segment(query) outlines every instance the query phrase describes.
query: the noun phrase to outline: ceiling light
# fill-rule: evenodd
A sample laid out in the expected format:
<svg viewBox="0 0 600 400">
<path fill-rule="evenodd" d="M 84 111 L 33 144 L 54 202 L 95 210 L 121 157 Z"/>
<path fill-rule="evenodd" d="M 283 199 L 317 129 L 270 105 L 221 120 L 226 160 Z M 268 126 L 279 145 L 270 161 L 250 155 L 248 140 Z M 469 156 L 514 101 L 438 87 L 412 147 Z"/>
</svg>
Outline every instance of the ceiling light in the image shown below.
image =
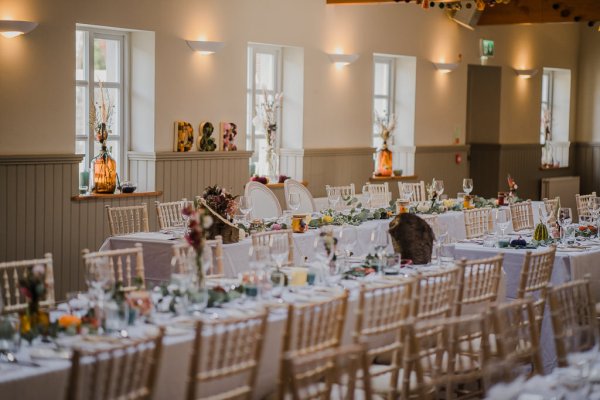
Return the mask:
<svg viewBox="0 0 600 400">
<path fill-rule="evenodd" d="M 38 25 L 38 23 L 29 21 L 9 20 L 0 20 L 0 34 L 7 38 L 13 38 L 20 35 L 28 33 L 35 29 Z"/>
<path fill-rule="evenodd" d="M 208 41 L 192 41 L 186 40 L 186 42 L 191 49 L 198 52 L 203 55 L 208 55 L 213 54 L 217 52 L 223 48 L 225 44 L 224 42 Z"/>
</svg>

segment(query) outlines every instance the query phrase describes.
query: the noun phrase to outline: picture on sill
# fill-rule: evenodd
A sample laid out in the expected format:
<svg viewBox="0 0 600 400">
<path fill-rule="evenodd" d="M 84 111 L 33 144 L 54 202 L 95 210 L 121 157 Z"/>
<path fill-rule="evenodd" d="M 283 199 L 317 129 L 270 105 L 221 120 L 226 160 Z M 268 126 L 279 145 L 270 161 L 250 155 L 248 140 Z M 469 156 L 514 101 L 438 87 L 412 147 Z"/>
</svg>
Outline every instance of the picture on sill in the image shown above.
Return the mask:
<svg viewBox="0 0 600 400">
<path fill-rule="evenodd" d="M 175 130 L 174 151 L 179 152 L 185 152 L 189 151 L 193 148 L 194 142 L 194 131 L 192 126 L 189 122 L 181 121 L 175 121 Z"/>
<path fill-rule="evenodd" d="M 237 138 L 237 124 L 230 122 L 221 122 L 220 129 L 221 127 L 221 136 L 220 134 L 221 139 L 220 143 L 221 145 L 220 149 L 223 151 L 237 151 L 237 146 L 236 142 Z"/>
<path fill-rule="evenodd" d="M 216 151 L 218 147 L 218 143 L 217 142 L 219 138 L 217 135 L 213 135 L 214 133 L 214 125 L 210 122 L 206 121 L 200 123 L 199 128 L 199 132 L 197 140 L 197 150 L 200 151 L 209 152 Z"/>
</svg>

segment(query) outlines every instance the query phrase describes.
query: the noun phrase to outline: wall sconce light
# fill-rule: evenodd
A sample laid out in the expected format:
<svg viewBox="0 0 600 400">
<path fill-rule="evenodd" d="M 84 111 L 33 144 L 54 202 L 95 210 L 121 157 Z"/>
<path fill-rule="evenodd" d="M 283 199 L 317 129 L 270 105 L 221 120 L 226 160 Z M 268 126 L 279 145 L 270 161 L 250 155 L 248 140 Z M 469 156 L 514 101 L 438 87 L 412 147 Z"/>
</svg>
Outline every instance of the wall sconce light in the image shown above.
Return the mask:
<svg viewBox="0 0 600 400">
<path fill-rule="evenodd" d="M 26 21 L 14 20 L 0 20 L 0 34 L 7 38 L 13 38 L 30 32 L 38 26 L 37 22 Z"/>
<path fill-rule="evenodd" d="M 515 72 L 518 77 L 524 79 L 528 79 L 536 75 L 538 71 L 538 69 L 514 69 Z"/>
<path fill-rule="evenodd" d="M 347 54 L 329 53 L 328 55 L 329 57 L 331 62 L 335 64 L 336 67 L 340 68 L 348 65 L 353 63 L 359 58 L 359 54 Z"/>
<path fill-rule="evenodd" d="M 432 63 L 437 70 L 442 73 L 448 73 L 453 71 L 458 68 L 462 60 L 462 54 L 458 54 L 458 61 L 453 63 L 449 63 L 439 62 L 440 63 L 432 62 Z"/>
<path fill-rule="evenodd" d="M 208 41 L 192 41 L 186 40 L 186 42 L 191 49 L 198 52 L 203 55 L 208 55 L 213 54 L 217 52 L 223 48 L 225 44 L 224 42 Z"/>
</svg>

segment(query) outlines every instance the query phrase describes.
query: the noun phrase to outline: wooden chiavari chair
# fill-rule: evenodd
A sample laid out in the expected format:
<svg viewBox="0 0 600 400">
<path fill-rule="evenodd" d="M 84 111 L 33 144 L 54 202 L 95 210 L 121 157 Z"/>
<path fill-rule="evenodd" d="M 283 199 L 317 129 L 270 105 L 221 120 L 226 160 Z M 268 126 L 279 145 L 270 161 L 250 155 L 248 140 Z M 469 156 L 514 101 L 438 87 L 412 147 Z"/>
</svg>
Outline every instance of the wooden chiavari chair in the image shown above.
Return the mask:
<svg viewBox="0 0 600 400">
<path fill-rule="evenodd" d="M 139 340 L 128 339 L 122 344 L 112 346 L 108 349 L 92 350 L 74 349 L 73 354 L 66 399 L 70 400 L 85 399 L 109 399 L 113 400 L 130 399 L 152 399 L 158 368 L 161 358 L 164 328 L 160 328 L 158 334 Z"/>
<path fill-rule="evenodd" d="M 461 315 L 465 306 L 479 305 L 485 303 L 489 304 L 496 302 L 499 290 L 499 286 L 502 275 L 503 254 L 500 254 L 494 257 L 483 259 L 469 260 L 463 259 L 457 262 L 457 265 L 461 271 L 459 275 L 458 292 L 455 313 L 457 316 Z"/>
<path fill-rule="evenodd" d="M 427 201 L 427 197 L 425 187 L 424 181 L 414 183 L 408 182 L 398 182 L 398 187 L 400 196 L 402 199 L 403 186 L 409 186 L 413 188 L 411 197 L 408 201 L 414 202 L 418 202 Z"/>
<path fill-rule="evenodd" d="M 574 280 L 552 288 L 551 288 L 548 295 L 558 363 L 560 367 L 568 366 L 567 355 L 569 351 L 583 351 L 590 350 L 596 344 L 597 322 L 594 302 L 591 291 L 589 279 Z M 571 341 L 571 347 L 567 343 Z"/>
<path fill-rule="evenodd" d="M 291 398 L 295 400 L 302 400 L 315 399 L 328 400 L 332 398 L 354 400 L 352 399 L 368 400 L 372 399 L 368 362 L 364 345 L 354 344 L 335 348 L 330 348 L 303 356 L 289 356 L 285 357 L 286 368 L 290 373 Z M 356 382 L 362 382 L 360 389 L 356 389 Z M 339 383 L 344 381 L 344 385 Z"/>
<path fill-rule="evenodd" d="M 115 207 L 106 205 L 110 231 L 111 236 L 131 234 L 141 232 L 149 232 L 148 215 L 147 207 L 145 203 L 140 204 L 142 205 L 135 206 Z"/>
<path fill-rule="evenodd" d="M 420 214 L 419 217 L 427 222 L 429 226 L 430 226 L 434 233 L 438 232 L 438 215 L 430 214 Z"/>
<path fill-rule="evenodd" d="M 222 236 L 216 236 L 214 240 L 205 240 L 206 245 L 212 252 L 212 263 L 206 274 L 206 278 L 211 279 L 224 277 L 223 244 Z M 193 248 L 185 241 L 180 241 L 172 246 L 174 261 L 178 265 L 185 265 L 190 256 L 195 256 Z"/>
<path fill-rule="evenodd" d="M 40 306 L 49 308 L 54 306 L 55 301 L 53 263 L 52 254 L 46 253 L 42 259 L 37 259 L 17 261 L 5 262 L 0 263 L 0 292 L 3 297 L 4 305 L 3 314 L 26 310 L 28 306 L 27 299 L 21 294 L 19 281 L 20 279 L 33 273 L 43 273 L 46 287 L 46 293 L 45 298 L 40 301 Z M 36 268 L 40 268 L 39 272 Z"/>
<path fill-rule="evenodd" d="M 252 399 L 255 384 L 265 335 L 268 313 L 268 308 L 259 313 L 242 318 L 236 318 L 206 321 L 200 320 L 196 322 L 195 335 L 188 377 L 188 383 L 186 399 L 190 400 L 201 399 Z M 218 382 L 233 377 L 237 377 L 241 380 L 239 386 L 233 387 L 228 383 L 227 390 L 213 396 L 202 392 L 202 386 L 214 382 Z"/>
<path fill-rule="evenodd" d="M 492 347 L 495 351 L 494 356 L 505 362 L 509 361 L 517 365 L 527 365 L 532 367 L 531 374 L 543 374 L 543 369 L 539 339 L 537 326 L 535 318 L 535 313 L 532 299 L 522 299 L 510 302 L 492 306 L 490 313 L 492 321 L 493 343 Z"/>
<path fill-rule="evenodd" d="M 272 231 L 253 233 L 251 236 L 252 242 L 252 246 L 264 246 L 269 247 L 270 243 L 272 237 L 286 235 L 288 239 L 289 252 L 288 257 L 288 265 L 293 265 L 294 261 L 294 248 L 293 231 L 290 229 L 286 230 Z"/>
<path fill-rule="evenodd" d="M 552 274 L 556 250 L 554 245 L 550 249 L 534 253 L 530 251 L 526 252 L 524 261 L 522 266 L 518 291 L 517 296 L 518 299 L 531 298 L 535 301 L 533 303 L 538 331 L 541 335 L 541 328 L 546 304 L 546 300 Z"/>
<path fill-rule="evenodd" d="M 384 285 L 364 286 L 360 288 L 354 335 L 354 343 L 367 343 L 367 357 L 370 367 L 370 376 L 378 380 L 376 395 L 391 396 L 400 391 L 399 385 L 402 369 L 402 355 L 404 347 L 404 340 L 402 327 L 406 324 L 413 307 L 415 280 L 407 279 Z M 370 364 L 377 358 L 388 360 L 390 364 Z M 390 339 L 381 341 L 385 337 Z"/>
<path fill-rule="evenodd" d="M 526 229 L 533 229 L 534 227 L 533 210 L 531 201 L 529 200 L 522 202 L 518 203 L 510 204 L 510 208 L 513 230 L 516 231 L 520 231 Z"/>
<path fill-rule="evenodd" d="M 86 270 L 90 264 L 100 262 L 108 262 L 111 270 L 113 281 L 122 285 L 122 290 L 127 291 L 131 291 L 145 288 L 145 274 L 142 244 L 136 243 L 133 248 L 92 252 L 87 249 L 82 250 L 82 256 Z"/>
<path fill-rule="evenodd" d="M 578 215 L 580 217 L 590 217 L 591 215 L 590 209 L 591 203 L 597 197 L 595 192 L 590 193 L 592 194 L 584 195 L 576 194 L 576 203 Z"/>
<path fill-rule="evenodd" d="M 491 208 L 479 208 L 481 209 L 463 210 L 465 224 L 466 236 L 467 239 L 477 238 L 493 232 L 493 221 Z"/>
<path fill-rule="evenodd" d="M 281 364 L 279 376 L 277 399 L 283 400 L 290 389 L 291 383 L 290 379 L 291 373 L 288 369 L 289 365 L 284 360 L 312 354 L 329 349 L 335 349 L 339 347 L 344 326 L 348 294 L 345 290 L 342 294 L 327 300 L 316 302 L 296 305 L 292 304 L 288 305 L 288 317 L 284 334 Z"/>
<path fill-rule="evenodd" d="M 543 200 L 544 205 L 546 209 L 547 214 L 549 215 L 553 214 L 558 206 L 559 200 L 560 202 L 560 197 L 557 196 L 557 197 L 553 199 L 549 199 L 545 198 Z"/>
<path fill-rule="evenodd" d="M 384 208 L 388 207 L 391 200 L 391 194 L 388 182 L 381 184 L 372 184 L 368 183 L 366 186 L 370 197 L 370 206 L 373 208 Z"/>
<path fill-rule="evenodd" d="M 185 221 L 182 214 L 182 210 L 188 202 L 185 198 L 180 201 L 168 202 L 155 202 L 158 220 L 159 228 L 161 230 L 171 228 L 184 227 Z"/>
<path fill-rule="evenodd" d="M 453 316 L 458 293 L 457 289 L 460 278 L 461 269 L 454 267 L 437 272 L 421 274 L 417 275 L 416 292 L 416 299 L 413 305 L 412 315 L 419 321 L 448 317 Z"/>
</svg>

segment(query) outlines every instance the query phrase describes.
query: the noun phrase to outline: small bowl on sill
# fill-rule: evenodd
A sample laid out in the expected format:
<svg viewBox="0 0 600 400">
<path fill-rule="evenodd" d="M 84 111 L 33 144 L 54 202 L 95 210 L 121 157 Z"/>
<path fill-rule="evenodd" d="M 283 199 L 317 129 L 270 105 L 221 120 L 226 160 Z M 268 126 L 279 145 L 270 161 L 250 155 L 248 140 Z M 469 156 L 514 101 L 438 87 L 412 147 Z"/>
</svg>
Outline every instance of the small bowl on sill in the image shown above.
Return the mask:
<svg viewBox="0 0 600 400">
<path fill-rule="evenodd" d="M 135 192 L 136 188 L 137 190 L 137 186 L 135 183 L 127 181 L 121 184 L 121 192 L 127 194 Z"/>
</svg>

